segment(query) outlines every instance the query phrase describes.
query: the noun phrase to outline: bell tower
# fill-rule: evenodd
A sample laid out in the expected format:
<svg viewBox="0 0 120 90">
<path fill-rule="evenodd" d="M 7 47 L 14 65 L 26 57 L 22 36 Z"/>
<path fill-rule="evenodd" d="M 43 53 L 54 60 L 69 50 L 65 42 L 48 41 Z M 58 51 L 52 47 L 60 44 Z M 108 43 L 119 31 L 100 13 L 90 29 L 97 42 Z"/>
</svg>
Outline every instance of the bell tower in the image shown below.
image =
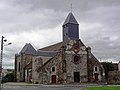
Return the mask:
<svg viewBox="0 0 120 90">
<path fill-rule="evenodd" d="M 78 40 L 79 38 L 79 25 L 74 16 L 72 13 L 73 12 L 70 12 L 67 17 L 63 25 L 63 43 L 66 44 L 67 44 L 69 40 Z"/>
</svg>

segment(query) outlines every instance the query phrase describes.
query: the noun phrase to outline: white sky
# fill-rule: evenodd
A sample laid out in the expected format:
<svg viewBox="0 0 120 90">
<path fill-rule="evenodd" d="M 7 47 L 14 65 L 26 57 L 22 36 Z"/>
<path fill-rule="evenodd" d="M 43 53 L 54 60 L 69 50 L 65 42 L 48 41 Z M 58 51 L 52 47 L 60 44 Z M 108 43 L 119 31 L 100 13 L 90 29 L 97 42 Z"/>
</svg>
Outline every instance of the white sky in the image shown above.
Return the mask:
<svg viewBox="0 0 120 90">
<path fill-rule="evenodd" d="M 72 2 L 73 9 L 73 13 L 75 17 L 79 23 L 80 28 L 79 31 L 80 35 L 80 39 L 83 41 L 86 46 L 90 46 L 92 49 L 93 54 L 99 59 L 107 61 L 111 61 L 118 62 L 120 59 L 120 27 L 120 0 L 0 0 L 0 38 L 3 34 L 9 42 L 12 42 L 12 45 L 4 47 L 4 51 L 3 66 L 5 68 L 13 68 L 14 66 L 14 56 L 17 52 L 18 54 L 22 48 L 25 44 L 26 43 L 30 43 L 37 49 L 56 43 L 62 41 L 62 25 L 70 11 L 70 5 Z"/>
</svg>

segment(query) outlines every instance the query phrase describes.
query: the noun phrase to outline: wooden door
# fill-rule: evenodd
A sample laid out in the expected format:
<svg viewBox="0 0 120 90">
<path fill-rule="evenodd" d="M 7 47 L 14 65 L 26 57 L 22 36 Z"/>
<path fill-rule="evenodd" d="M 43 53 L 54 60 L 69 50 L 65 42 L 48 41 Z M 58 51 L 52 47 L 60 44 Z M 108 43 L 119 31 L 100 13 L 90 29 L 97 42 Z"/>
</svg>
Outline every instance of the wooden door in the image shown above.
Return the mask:
<svg viewBox="0 0 120 90">
<path fill-rule="evenodd" d="M 74 72 L 74 82 L 80 82 L 80 73 L 78 72 Z"/>
<path fill-rule="evenodd" d="M 52 83 L 56 83 L 56 75 L 52 75 L 51 77 L 52 81 Z"/>
<path fill-rule="evenodd" d="M 100 74 L 96 73 L 94 74 L 95 78 L 95 81 L 98 81 L 98 75 Z"/>
</svg>

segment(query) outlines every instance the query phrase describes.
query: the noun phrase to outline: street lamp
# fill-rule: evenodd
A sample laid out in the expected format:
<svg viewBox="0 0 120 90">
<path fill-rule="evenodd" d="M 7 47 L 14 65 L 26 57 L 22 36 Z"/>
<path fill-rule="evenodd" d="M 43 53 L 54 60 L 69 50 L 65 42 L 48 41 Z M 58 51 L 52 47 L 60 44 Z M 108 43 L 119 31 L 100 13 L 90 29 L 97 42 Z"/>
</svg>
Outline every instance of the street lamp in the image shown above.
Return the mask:
<svg viewBox="0 0 120 90">
<path fill-rule="evenodd" d="M 1 51 L 0 64 L 0 90 L 1 90 L 1 86 L 2 78 L 2 65 L 3 53 L 3 47 L 9 45 L 13 43 L 9 43 L 4 45 L 4 42 L 8 42 L 6 41 L 8 40 L 4 39 L 6 37 L 2 36 L 1 43 Z"/>
</svg>

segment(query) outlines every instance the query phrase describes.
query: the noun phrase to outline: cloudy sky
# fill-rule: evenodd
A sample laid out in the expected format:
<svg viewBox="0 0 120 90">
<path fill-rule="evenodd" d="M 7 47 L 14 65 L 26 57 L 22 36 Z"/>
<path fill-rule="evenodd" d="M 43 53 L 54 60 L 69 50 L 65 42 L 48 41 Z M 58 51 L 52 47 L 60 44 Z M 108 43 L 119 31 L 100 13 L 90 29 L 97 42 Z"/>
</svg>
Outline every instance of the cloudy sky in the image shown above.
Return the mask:
<svg viewBox="0 0 120 90">
<path fill-rule="evenodd" d="M 3 68 L 14 68 L 14 57 L 15 53 L 19 53 L 22 48 L 25 44 L 26 43 L 30 43 L 37 49 L 56 43 L 62 41 L 62 25 L 71 9 L 70 8 L 71 2 L 72 4 L 72 10 L 75 17 L 79 23 L 80 27 L 79 34 L 80 32 L 80 38 L 84 43 L 86 46 L 90 46 L 92 49 L 93 54 L 99 59 L 107 61 L 111 61 L 118 62 L 120 59 L 120 0 L 0 0 L 0 38 L 3 34 L 8 41 L 8 42 L 12 42 L 12 45 L 6 46 L 5 45 L 4 49 Z"/>
</svg>

